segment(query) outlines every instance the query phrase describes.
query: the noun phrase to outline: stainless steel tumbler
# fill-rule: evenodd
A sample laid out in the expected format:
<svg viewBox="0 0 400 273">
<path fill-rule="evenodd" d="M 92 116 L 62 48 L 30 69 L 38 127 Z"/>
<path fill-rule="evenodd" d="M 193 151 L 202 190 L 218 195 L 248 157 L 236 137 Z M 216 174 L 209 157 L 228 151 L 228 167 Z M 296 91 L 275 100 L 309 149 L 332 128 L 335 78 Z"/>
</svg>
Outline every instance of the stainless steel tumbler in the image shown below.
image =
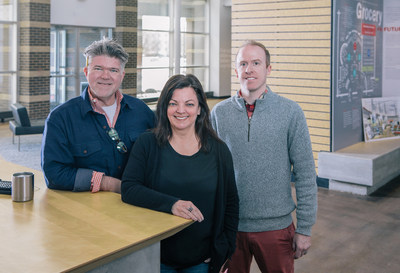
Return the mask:
<svg viewBox="0 0 400 273">
<path fill-rule="evenodd" d="M 16 202 L 22 202 L 29 201 L 33 199 L 34 191 L 34 174 L 30 172 L 20 172 L 18 173 L 14 173 L 12 177 L 12 200 Z"/>
</svg>

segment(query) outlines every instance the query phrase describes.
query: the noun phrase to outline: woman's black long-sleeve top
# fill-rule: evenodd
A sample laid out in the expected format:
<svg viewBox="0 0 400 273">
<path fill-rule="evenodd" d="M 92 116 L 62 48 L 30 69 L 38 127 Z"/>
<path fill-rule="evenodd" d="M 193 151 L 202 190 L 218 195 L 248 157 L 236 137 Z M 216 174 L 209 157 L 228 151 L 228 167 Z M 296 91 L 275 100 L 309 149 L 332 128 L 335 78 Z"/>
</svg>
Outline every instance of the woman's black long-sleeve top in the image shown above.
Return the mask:
<svg viewBox="0 0 400 273">
<path fill-rule="evenodd" d="M 210 268 L 209 272 L 219 272 L 220 268 L 227 259 L 231 257 L 235 249 L 236 235 L 238 224 L 239 203 L 231 154 L 226 144 L 220 141 L 210 138 L 210 144 L 216 146 L 215 153 L 218 171 L 217 185 L 212 234 L 212 243 Z M 159 176 L 160 172 L 159 165 L 161 148 L 158 144 L 154 134 L 149 132 L 141 135 L 137 140 L 132 150 L 122 178 L 121 191 L 122 201 L 130 204 L 163 212 L 170 213 L 173 205 L 179 198 L 154 190 L 154 186 L 159 182 Z"/>
</svg>

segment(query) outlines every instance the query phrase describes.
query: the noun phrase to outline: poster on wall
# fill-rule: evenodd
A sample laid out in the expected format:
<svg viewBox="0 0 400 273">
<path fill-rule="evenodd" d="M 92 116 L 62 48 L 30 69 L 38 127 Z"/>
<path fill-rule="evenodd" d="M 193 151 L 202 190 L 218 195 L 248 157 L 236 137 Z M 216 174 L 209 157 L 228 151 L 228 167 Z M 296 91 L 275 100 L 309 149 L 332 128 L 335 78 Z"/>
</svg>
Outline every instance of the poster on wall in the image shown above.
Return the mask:
<svg viewBox="0 0 400 273">
<path fill-rule="evenodd" d="M 383 0 L 333 0 L 333 28 L 332 51 L 332 95 L 332 150 L 335 151 L 363 140 L 362 115 L 362 98 L 382 97 L 382 53 L 383 51 L 382 32 L 377 30 L 383 26 L 384 13 L 383 12 Z"/>
<path fill-rule="evenodd" d="M 373 141 L 384 140 L 396 138 L 400 138 L 400 97 L 384 97 L 380 98 L 366 98 L 362 99 L 363 124 L 364 132 L 364 138 L 366 142 Z"/>
</svg>

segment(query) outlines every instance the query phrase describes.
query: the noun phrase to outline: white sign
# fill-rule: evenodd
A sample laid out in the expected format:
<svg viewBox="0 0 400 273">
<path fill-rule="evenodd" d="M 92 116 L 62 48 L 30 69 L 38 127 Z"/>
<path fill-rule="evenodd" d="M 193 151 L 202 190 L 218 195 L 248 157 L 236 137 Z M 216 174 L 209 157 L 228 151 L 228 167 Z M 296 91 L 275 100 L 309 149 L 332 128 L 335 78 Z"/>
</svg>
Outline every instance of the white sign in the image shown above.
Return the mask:
<svg viewBox="0 0 400 273">
<path fill-rule="evenodd" d="M 51 0 L 51 12 L 50 21 L 52 25 L 64 25 L 77 26 L 92 27 L 115 28 L 116 24 L 116 1 L 114 0 Z"/>
<path fill-rule="evenodd" d="M 383 43 L 384 47 L 383 56 L 383 97 L 400 96 L 399 86 L 400 84 L 400 14 L 400 1 L 396 0 L 385 0 L 384 5 L 384 26 L 381 30 L 383 33 Z"/>
</svg>

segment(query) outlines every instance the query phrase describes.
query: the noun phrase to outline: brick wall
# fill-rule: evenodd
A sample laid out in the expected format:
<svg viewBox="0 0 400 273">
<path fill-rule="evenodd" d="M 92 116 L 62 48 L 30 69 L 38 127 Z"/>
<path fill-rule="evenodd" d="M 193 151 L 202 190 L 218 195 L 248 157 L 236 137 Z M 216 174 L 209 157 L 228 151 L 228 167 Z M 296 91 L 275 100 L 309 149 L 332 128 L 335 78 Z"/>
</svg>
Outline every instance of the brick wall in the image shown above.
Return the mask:
<svg viewBox="0 0 400 273">
<path fill-rule="evenodd" d="M 114 38 L 118 40 L 129 54 L 129 59 L 127 64 L 125 68 L 125 76 L 121 88 L 125 94 L 136 95 L 137 91 L 137 84 L 136 80 L 137 76 L 137 69 L 136 71 L 137 63 L 137 0 L 116 0 L 116 28 L 113 32 Z"/>
<path fill-rule="evenodd" d="M 44 119 L 48 115 L 50 107 L 49 103 L 50 83 L 50 0 L 20 0 L 18 9 L 19 13 L 19 45 L 18 68 L 19 72 L 18 85 L 18 102 L 27 107 L 28 112 L 31 119 Z"/>
</svg>

